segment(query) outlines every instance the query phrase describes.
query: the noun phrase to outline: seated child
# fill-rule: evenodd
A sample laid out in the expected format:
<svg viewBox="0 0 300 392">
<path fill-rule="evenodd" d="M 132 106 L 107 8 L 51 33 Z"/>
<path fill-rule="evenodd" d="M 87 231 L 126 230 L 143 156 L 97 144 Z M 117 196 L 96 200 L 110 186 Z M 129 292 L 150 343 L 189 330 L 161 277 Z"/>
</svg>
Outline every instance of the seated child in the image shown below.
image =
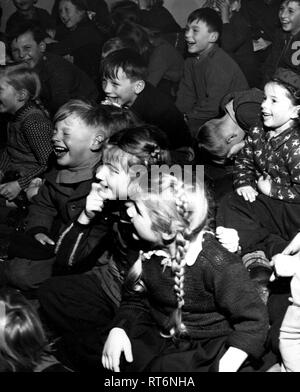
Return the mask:
<svg viewBox="0 0 300 392">
<path fill-rule="evenodd" d="M 266 84 L 264 89 L 265 97 L 261 105 L 263 126 L 257 126 L 250 130 L 245 140 L 245 148 L 236 156 L 234 174 L 234 186 L 237 194 L 229 194 L 221 202 L 217 219 L 219 225 L 235 228 L 239 235 L 244 264 L 250 271 L 255 276 L 259 269 L 265 270 L 263 278 L 266 284 L 271 271 L 268 259 L 285 248 L 289 240 L 298 232 L 300 223 L 300 190 L 299 185 L 300 171 L 300 152 L 298 115 L 300 106 L 299 95 L 300 77 L 289 70 L 279 69 L 276 77 Z"/>
<path fill-rule="evenodd" d="M 201 8 L 194 11 L 189 15 L 185 35 L 188 53 L 192 55 L 185 60 L 183 76 L 179 85 L 176 104 L 180 111 L 185 114 L 191 131 L 193 136 L 197 138 L 199 129 L 206 121 L 219 115 L 221 99 L 230 92 L 245 90 L 249 87 L 244 75 L 233 59 L 217 45 L 222 31 L 222 21 L 217 12 L 209 8 Z"/>
<path fill-rule="evenodd" d="M 251 25 L 244 16 L 241 7 L 243 7 L 241 0 L 215 0 L 216 5 L 215 9 L 219 14 L 222 20 L 223 24 L 221 40 L 221 46 L 236 62 L 240 67 L 246 78 L 250 87 L 257 87 L 260 85 L 258 61 L 257 62 L 253 49 Z"/>
<path fill-rule="evenodd" d="M 103 349 L 102 363 L 105 368 L 115 371 L 188 372 L 235 372 L 247 367 L 250 371 L 255 362 L 263 353 L 263 347 L 268 329 L 267 312 L 238 257 L 230 253 L 220 246 L 206 226 L 208 203 L 201 181 L 187 184 L 174 176 L 163 174 L 151 176 L 151 183 L 140 181 L 137 185 L 133 183 L 133 189 L 129 188 L 129 193 L 132 201 L 127 202 L 127 213 L 135 229 L 135 238 L 142 240 L 153 249 L 141 251 L 139 257 L 128 273 L 121 304 Z M 126 360 L 119 361 L 123 352 Z"/>
<path fill-rule="evenodd" d="M 21 289 L 35 288 L 43 281 L 51 276 L 53 264 L 55 260 L 54 253 L 54 246 L 60 233 L 80 214 L 85 204 L 85 199 L 89 192 L 94 169 L 101 157 L 99 150 L 102 142 L 108 137 L 119 130 L 128 126 L 136 124 L 136 118 L 128 111 L 110 106 L 104 106 L 94 107 L 89 104 L 79 100 L 72 100 L 61 107 L 54 118 L 55 126 L 52 139 L 57 165 L 45 177 L 45 182 L 41 187 L 39 193 L 32 200 L 26 224 L 26 233 L 14 238 L 8 251 L 10 260 L 5 263 L 6 269 L 6 277 L 9 283 Z M 95 239 L 91 234 L 88 249 L 93 249 L 93 243 Z"/>
<path fill-rule="evenodd" d="M 17 26 L 17 28 L 13 31 L 9 37 L 10 41 L 10 49 L 13 60 L 17 62 L 24 62 L 39 75 L 41 82 L 41 91 L 40 98 L 44 105 L 53 116 L 60 107 L 71 99 L 82 99 L 96 102 L 98 95 L 97 87 L 87 74 L 71 63 L 60 56 L 46 51 L 46 33 L 38 26 L 31 23 L 25 23 Z"/>
<path fill-rule="evenodd" d="M 278 31 L 272 44 L 270 53 L 262 67 L 263 77 L 263 83 L 265 83 L 273 77 L 278 67 L 279 68 L 287 68 L 298 74 L 300 70 L 299 55 L 300 24 L 300 0 L 285 0 L 281 2 L 279 10 L 279 20 L 282 28 Z"/>
<path fill-rule="evenodd" d="M 210 160 L 221 165 L 226 164 L 227 159 L 233 158 L 244 146 L 244 140 L 245 136 L 251 128 L 261 123 L 261 103 L 263 99 L 263 92 L 256 88 L 249 90 L 231 93 L 225 96 L 220 104 L 224 108 L 225 114 L 221 117 L 209 120 L 200 128 L 197 139 L 199 148 L 208 153 Z"/>
<path fill-rule="evenodd" d="M 39 26 L 46 31 L 51 33 L 55 28 L 55 22 L 47 10 L 43 8 L 39 8 L 34 5 L 38 0 L 13 0 L 14 5 L 17 9 L 8 19 L 6 25 L 6 34 L 10 34 L 13 29 L 24 22 L 29 21 Z"/>
<path fill-rule="evenodd" d="M 104 93 L 109 100 L 116 102 L 120 105 L 129 107 L 144 122 L 158 126 L 168 137 L 172 152 L 172 160 L 177 163 L 184 162 L 182 163 L 192 162 L 194 155 L 191 137 L 183 116 L 176 107 L 170 98 L 146 81 L 147 75 L 147 67 L 141 55 L 130 49 L 122 49 L 111 53 L 102 60 L 102 80 Z"/>
<path fill-rule="evenodd" d="M 137 168 L 149 168 L 153 165 L 161 165 L 169 162 L 169 155 L 167 141 L 165 135 L 154 126 L 145 125 L 139 127 L 125 129 L 115 134 L 105 142 L 102 148 L 102 164 L 97 168 L 95 179 L 85 205 L 77 220 L 73 221 L 62 234 L 57 244 L 56 258 L 61 265 L 68 264 L 69 268 L 79 262 L 92 234 L 98 230 L 97 247 L 93 257 L 98 260 L 96 266 L 89 272 L 79 275 L 53 277 L 43 284 L 38 291 L 38 296 L 43 313 L 63 338 L 60 347 L 78 370 L 99 368 L 99 345 L 104 343 L 108 326 L 114 317 L 121 298 L 121 287 L 128 270 L 138 255 L 138 249 L 132 235 L 132 227 L 126 214 L 124 203 L 127 199 L 127 187 L 131 177 L 135 178 Z M 106 224 L 108 236 L 99 236 L 99 228 L 103 233 Z"/>
<path fill-rule="evenodd" d="M 0 159 L 0 202 L 2 207 L 13 201 L 17 204 L 21 202 L 22 198 L 26 200 L 25 192 L 33 179 L 43 176 L 46 170 L 49 156 L 52 151 L 51 139 L 52 129 L 52 124 L 45 111 L 38 103 L 38 99 L 41 87 L 38 75 L 26 66 L 27 65 L 20 65 L 8 66 L 0 71 L 0 113 L 9 113 L 7 129 L 7 138 L 6 145 Z"/>
<path fill-rule="evenodd" d="M 101 55 L 101 49 L 103 44 L 106 39 L 106 35 L 102 34 L 95 24 L 88 16 L 87 2 L 80 0 L 59 0 L 59 15 L 63 25 L 62 29 L 57 28 L 54 38 L 55 42 L 47 41 L 47 51 L 64 57 L 68 57 L 71 61 L 74 64 L 87 74 L 95 83 L 99 75 L 99 71 Z"/>
<path fill-rule="evenodd" d="M 152 34 L 143 27 L 137 24 L 127 22 L 122 24 L 117 31 L 117 35 L 130 41 L 135 43 L 137 49 L 147 63 L 147 81 L 172 98 L 175 99 L 178 86 L 183 70 L 184 60 L 182 56 L 176 48 L 168 42 L 158 35 Z"/>
<path fill-rule="evenodd" d="M 56 372 L 69 371 L 61 365 L 51 354 L 51 349 L 46 337 L 42 324 L 36 311 L 29 301 L 17 290 L 9 289 L 2 289 L 0 292 L 0 372 Z"/>
</svg>

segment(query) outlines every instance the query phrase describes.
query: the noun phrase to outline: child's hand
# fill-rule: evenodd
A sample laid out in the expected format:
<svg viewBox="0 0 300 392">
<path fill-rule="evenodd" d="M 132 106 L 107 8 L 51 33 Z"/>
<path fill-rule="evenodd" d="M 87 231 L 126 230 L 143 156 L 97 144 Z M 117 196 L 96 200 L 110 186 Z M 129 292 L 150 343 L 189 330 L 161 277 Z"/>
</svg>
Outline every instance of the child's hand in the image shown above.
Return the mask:
<svg viewBox="0 0 300 392">
<path fill-rule="evenodd" d="M 257 184 L 257 187 L 260 192 L 267 196 L 270 196 L 271 190 L 271 185 L 272 181 L 270 176 L 267 174 L 268 175 L 263 175 L 259 177 Z"/>
<path fill-rule="evenodd" d="M 102 364 L 104 368 L 109 369 L 116 372 L 120 372 L 120 366 L 119 368 L 121 354 L 123 351 L 127 362 L 132 362 L 133 360 L 132 352 L 131 343 L 126 333 L 123 329 L 119 328 L 113 328 L 110 332 L 105 343 L 102 354 Z"/>
<path fill-rule="evenodd" d="M 10 201 L 11 201 L 17 197 L 21 191 L 21 188 L 18 182 L 17 181 L 13 181 L 11 182 L 5 183 L 1 185 L 0 186 L 0 195 L 1 195 Z"/>
<path fill-rule="evenodd" d="M 228 1 L 226 0 L 216 0 L 215 5 L 216 3 L 216 10 L 219 10 L 221 14 L 222 22 L 225 23 L 229 23 L 230 19 L 230 5 Z"/>
<path fill-rule="evenodd" d="M 220 226 L 219 225 L 216 229 L 216 237 L 221 244 L 228 250 L 233 253 L 237 252 L 239 248 L 239 237 L 237 232 L 235 229 L 227 228 Z"/>
<path fill-rule="evenodd" d="M 104 202 L 107 198 L 104 193 L 100 184 L 96 183 L 92 183 L 91 189 L 86 199 L 86 205 L 84 210 L 80 215 L 78 219 L 78 222 L 82 224 L 88 224 L 95 216 L 97 212 L 101 212 L 103 208 Z"/>
<path fill-rule="evenodd" d="M 278 254 L 272 257 L 271 262 L 270 260 L 270 265 L 274 267 L 275 274 L 274 272 L 270 277 L 270 281 L 274 281 L 276 276 L 284 277 L 288 277 L 292 276 L 297 273 L 300 273 L 300 253 L 296 253 L 298 254 L 292 255 Z"/>
<path fill-rule="evenodd" d="M 245 144 L 245 143 L 246 142 L 242 141 L 238 143 L 234 145 L 233 145 L 227 154 L 227 158 L 230 158 L 236 155 L 237 155 L 237 154 L 240 150 L 244 148 Z"/>
<path fill-rule="evenodd" d="M 246 201 L 253 202 L 254 202 L 258 193 L 252 186 L 244 186 L 236 189 L 236 191 L 238 195 L 243 197 Z"/>
<path fill-rule="evenodd" d="M 289 244 L 283 251 L 282 254 L 288 255 L 293 254 L 294 254 L 300 251 L 300 233 L 297 233 L 296 235 Z"/>
<path fill-rule="evenodd" d="M 55 245 L 55 242 L 49 237 L 45 234 L 43 233 L 39 233 L 35 235 L 34 234 L 34 238 L 43 245 L 49 244 L 51 245 Z"/>
</svg>

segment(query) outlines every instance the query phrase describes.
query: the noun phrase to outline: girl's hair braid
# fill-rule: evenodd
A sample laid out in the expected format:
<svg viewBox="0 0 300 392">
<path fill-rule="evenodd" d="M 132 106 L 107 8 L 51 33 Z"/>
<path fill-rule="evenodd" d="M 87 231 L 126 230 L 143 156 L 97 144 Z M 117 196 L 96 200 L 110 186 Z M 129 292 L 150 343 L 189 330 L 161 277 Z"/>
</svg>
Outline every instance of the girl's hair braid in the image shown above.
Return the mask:
<svg viewBox="0 0 300 392">
<path fill-rule="evenodd" d="M 133 183 L 132 187 L 136 190 L 131 193 L 134 199 L 142 202 L 147 210 L 152 223 L 152 230 L 158 233 L 167 233 L 174 236 L 171 243 L 168 247 L 169 253 L 169 258 L 167 263 L 171 268 L 174 275 L 174 290 L 177 301 L 177 307 L 173 312 L 165 328 L 170 331 L 169 335 L 162 335 L 167 337 L 171 336 L 175 338 L 183 334 L 187 333 L 187 329 L 182 320 L 182 309 L 185 303 L 184 298 L 184 286 L 186 259 L 186 254 L 189 247 L 190 240 L 198 233 L 205 228 L 207 222 L 208 206 L 207 198 L 202 185 L 196 183 L 192 185 L 185 185 L 175 177 L 169 174 L 164 174 L 160 173 L 156 178 L 151 178 L 151 189 L 143 189 L 143 181 L 138 185 Z M 159 255 L 157 251 L 141 254 L 138 260 L 131 270 L 128 276 L 127 287 L 133 286 L 135 291 L 139 291 L 143 290 L 143 283 L 141 279 L 142 273 L 142 262 L 149 258 L 153 253 Z"/>
</svg>

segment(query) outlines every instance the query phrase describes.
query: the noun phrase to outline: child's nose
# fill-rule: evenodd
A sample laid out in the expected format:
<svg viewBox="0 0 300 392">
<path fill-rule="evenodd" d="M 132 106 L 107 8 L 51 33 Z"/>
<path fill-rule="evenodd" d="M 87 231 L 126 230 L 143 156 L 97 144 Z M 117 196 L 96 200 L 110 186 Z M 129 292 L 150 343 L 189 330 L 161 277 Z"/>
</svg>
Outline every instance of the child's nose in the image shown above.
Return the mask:
<svg viewBox="0 0 300 392">
<path fill-rule="evenodd" d="M 110 93 L 112 90 L 112 84 L 110 82 L 106 81 L 104 82 L 103 83 L 103 89 L 105 93 Z"/>
</svg>

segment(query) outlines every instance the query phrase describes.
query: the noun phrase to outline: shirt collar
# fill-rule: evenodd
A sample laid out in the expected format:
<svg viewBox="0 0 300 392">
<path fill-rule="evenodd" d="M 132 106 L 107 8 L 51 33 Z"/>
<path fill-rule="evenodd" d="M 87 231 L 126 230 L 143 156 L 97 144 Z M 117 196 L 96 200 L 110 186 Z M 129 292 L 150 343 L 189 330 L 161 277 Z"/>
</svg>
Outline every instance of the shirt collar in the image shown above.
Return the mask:
<svg viewBox="0 0 300 392">
<path fill-rule="evenodd" d="M 270 131 L 266 133 L 266 140 L 270 143 L 271 147 L 275 150 L 288 141 L 292 134 L 295 128 L 295 125 L 292 126 L 281 133 L 278 136 L 274 136 L 274 131 Z"/>
</svg>

